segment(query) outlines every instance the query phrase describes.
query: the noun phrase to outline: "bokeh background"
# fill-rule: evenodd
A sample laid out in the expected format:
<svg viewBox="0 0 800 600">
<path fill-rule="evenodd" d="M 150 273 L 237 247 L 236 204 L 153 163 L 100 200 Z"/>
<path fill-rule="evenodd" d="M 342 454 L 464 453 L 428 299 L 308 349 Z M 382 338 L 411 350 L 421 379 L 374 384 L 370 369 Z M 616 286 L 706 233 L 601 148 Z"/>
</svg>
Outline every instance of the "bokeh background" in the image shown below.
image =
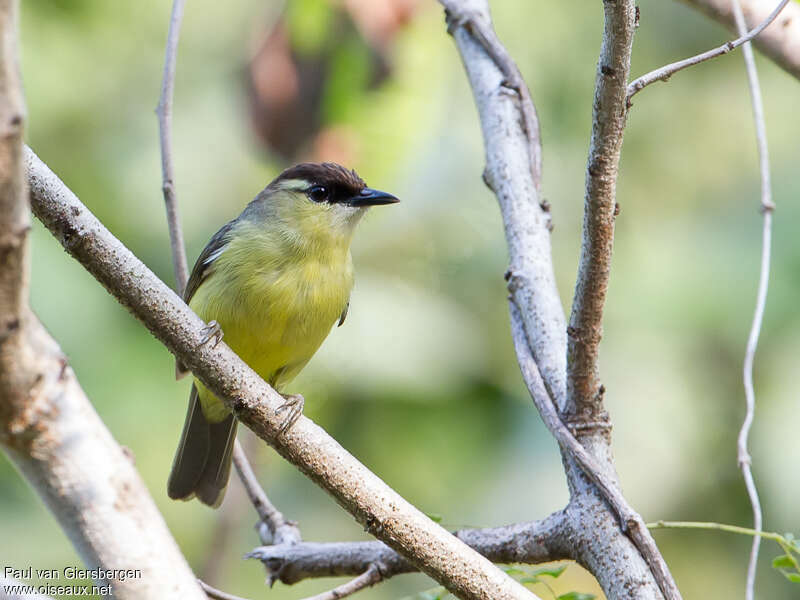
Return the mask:
<svg viewBox="0 0 800 600">
<path fill-rule="evenodd" d="M 354 242 L 357 283 L 348 317 L 292 387 L 307 397 L 306 412 L 405 497 L 449 527 L 498 525 L 545 516 L 565 504 L 567 493 L 556 446 L 543 427 L 520 380 L 511 345 L 503 279 L 507 256 L 496 201 L 481 182 L 482 144 L 476 113 L 456 50 L 444 30 L 442 10 L 431 0 L 288 0 L 284 2 L 188 2 L 181 36 L 174 113 L 176 185 L 191 262 L 209 238 L 287 164 L 306 158 L 337 160 L 357 169 L 370 185 L 395 192 L 404 202 L 368 215 Z M 757 156 L 742 58 L 735 53 L 653 86 L 637 96 L 625 139 L 618 196 L 621 203 L 601 365 L 614 427 L 614 449 L 625 493 L 647 519 L 709 520 L 750 525 L 749 506 L 736 464 L 735 438 L 744 413 L 740 366 L 755 299 L 760 245 Z M 156 107 L 170 7 L 169 1 L 29 0 L 22 5 L 22 66 L 29 112 L 28 142 L 99 218 L 165 281 L 173 281 L 161 193 Z M 118 441 L 132 450 L 142 476 L 195 571 L 226 591 L 250 598 L 299 599 L 340 582 L 321 580 L 265 589 L 261 564 L 240 558 L 257 543 L 251 510 L 235 477 L 220 511 L 167 499 L 164 486 L 184 417 L 189 381 L 174 382 L 172 357 L 36 224 L 33 240 L 32 300 L 35 310 L 62 346 L 88 395 Z M 754 467 L 768 530 L 800 532 L 800 453 L 797 378 L 800 371 L 800 211 L 798 82 L 760 58 L 776 203 L 772 281 L 756 364 L 757 416 L 752 436 Z M 576 273 L 594 72 L 602 31 L 602 3 L 494 1 L 495 26 L 530 84 L 541 120 L 544 149 L 544 193 L 554 208 L 553 252 L 559 286 L 567 309 Z M 54 569 L 81 563 L 58 525 L 5 458 L 0 456 L 0 564 Z M 750 539 L 709 532 L 670 531 L 655 534 L 686 598 L 741 598 Z M 280 509 L 300 523 L 305 539 L 324 541 L 367 539 L 353 519 L 275 453 L 244 434 L 262 483 Z M 677 2 L 641 0 L 641 24 L 634 43 L 634 75 L 727 40 L 724 30 Z M 758 581 L 760 598 L 795 599 L 799 591 L 769 567 L 778 547 L 764 543 Z M 360 594 L 365 598 L 402 598 L 435 586 L 427 577 L 409 574 Z M 599 593 L 593 579 L 576 566 L 554 582 L 555 590 Z"/>
</svg>

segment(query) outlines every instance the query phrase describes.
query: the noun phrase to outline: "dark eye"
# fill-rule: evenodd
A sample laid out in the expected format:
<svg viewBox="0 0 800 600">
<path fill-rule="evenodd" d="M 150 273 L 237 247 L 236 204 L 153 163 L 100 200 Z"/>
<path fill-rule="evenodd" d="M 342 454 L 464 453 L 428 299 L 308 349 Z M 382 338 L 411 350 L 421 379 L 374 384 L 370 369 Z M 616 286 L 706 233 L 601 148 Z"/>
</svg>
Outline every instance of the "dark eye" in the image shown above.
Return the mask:
<svg viewBox="0 0 800 600">
<path fill-rule="evenodd" d="M 319 185 L 315 185 L 307 190 L 307 194 L 310 199 L 315 202 L 323 202 L 327 200 L 329 195 L 329 191 L 327 187 Z"/>
</svg>

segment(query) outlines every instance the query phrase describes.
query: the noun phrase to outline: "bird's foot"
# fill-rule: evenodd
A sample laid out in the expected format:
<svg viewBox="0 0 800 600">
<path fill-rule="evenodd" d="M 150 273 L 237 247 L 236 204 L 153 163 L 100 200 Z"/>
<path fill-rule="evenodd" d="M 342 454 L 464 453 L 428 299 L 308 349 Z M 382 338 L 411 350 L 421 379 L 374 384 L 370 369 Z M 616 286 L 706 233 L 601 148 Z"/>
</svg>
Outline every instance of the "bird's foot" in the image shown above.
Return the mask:
<svg viewBox="0 0 800 600">
<path fill-rule="evenodd" d="M 277 413 L 285 410 L 289 411 L 286 417 L 282 423 L 279 432 L 282 434 L 286 433 L 302 415 L 305 401 L 303 396 L 299 394 L 291 394 L 282 396 L 285 398 L 286 402 L 277 408 Z"/>
<path fill-rule="evenodd" d="M 224 336 L 224 332 L 219 324 L 216 320 L 213 320 L 208 322 L 207 326 L 203 328 L 202 332 L 203 336 L 199 345 L 202 346 L 208 343 L 213 337 L 214 341 L 212 348 L 215 348 L 220 343 Z"/>
</svg>

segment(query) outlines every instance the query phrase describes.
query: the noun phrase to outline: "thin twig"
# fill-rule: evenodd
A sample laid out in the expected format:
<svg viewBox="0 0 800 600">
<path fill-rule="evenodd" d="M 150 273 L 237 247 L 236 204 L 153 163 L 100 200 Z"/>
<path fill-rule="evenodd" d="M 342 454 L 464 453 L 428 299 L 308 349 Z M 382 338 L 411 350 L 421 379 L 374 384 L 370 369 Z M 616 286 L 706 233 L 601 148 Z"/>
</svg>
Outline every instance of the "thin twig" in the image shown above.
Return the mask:
<svg viewBox="0 0 800 600">
<path fill-rule="evenodd" d="M 199 579 L 197 579 L 200 586 L 209 598 L 216 600 L 247 600 L 247 599 L 227 593 L 212 586 Z"/>
<path fill-rule="evenodd" d="M 159 122 L 164 200 L 171 245 L 173 264 L 178 294 L 182 296 L 188 280 L 188 266 L 175 192 L 172 157 L 172 107 L 176 66 L 177 50 L 185 0 L 174 0 L 168 33 L 161 93 L 158 106 L 156 110 Z M 254 504 L 258 501 L 263 506 L 270 506 L 282 519 L 283 515 L 270 503 L 264 491 L 260 487 L 249 464 L 245 454 L 237 439 L 234 451 L 236 467 L 249 497 Z M 284 520 L 285 527 L 294 527 L 299 540 L 299 530 Z M 277 531 L 269 522 L 265 522 L 273 532 Z M 256 504 L 256 509 L 262 519 L 261 508 Z M 247 473 L 251 476 L 246 481 L 242 473 Z"/>
<path fill-rule="evenodd" d="M 763 216 L 761 263 L 756 305 L 747 344 L 743 367 L 743 380 L 746 402 L 746 414 L 737 441 L 738 464 L 742 472 L 753 513 L 754 529 L 762 530 L 762 511 L 758 494 L 751 470 L 751 459 L 748 449 L 748 436 L 754 419 L 755 397 L 753 378 L 753 365 L 764 314 L 769 281 L 771 240 L 772 214 L 775 207 L 771 197 L 770 169 L 763 104 L 751 43 L 744 43 L 743 50 L 750 92 L 757 139 L 761 179 L 761 208 Z M 746 600 L 753 600 L 757 564 L 760 542 L 760 537 L 754 536 L 748 565 L 745 596 Z M 747 27 L 739 0 L 732 0 L 737 29 L 741 34 Z"/>
<path fill-rule="evenodd" d="M 273 505 L 260 485 L 238 439 L 234 443 L 233 462 L 240 479 L 250 500 L 259 516 L 258 532 L 263 544 L 293 544 L 301 541 L 301 534 L 295 522 L 287 520 L 281 512 Z M 260 526 L 262 523 L 269 529 L 269 536 L 264 535 Z"/>
<path fill-rule="evenodd" d="M 669 64 L 654 70 L 638 78 L 629 84 L 627 88 L 627 101 L 629 105 L 633 96 L 647 86 L 657 81 L 666 81 L 674 74 L 686 68 L 726 54 L 756 37 L 777 18 L 781 11 L 790 0 L 782 0 L 768 17 L 752 30 L 738 38 L 713 49 L 689 58 Z"/>
<path fill-rule="evenodd" d="M 796 43 L 800 36 L 800 4 L 791 1 L 781 12 L 780 17 L 775 21 L 776 26 L 768 27 L 751 42 L 764 55 L 795 78 L 800 79 L 800 46 Z M 734 16 L 730 0 L 680 0 L 686 4 L 691 6 L 732 31 L 738 35 Z M 739 0 L 743 10 L 749 21 L 754 23 L 761 22 L 773 8 L 763 0 Z"/>
<path fill-rule="evenodd" d="M 606 476 L 597 462 L 572 434 L 559 416 L 555 404 L 545 387 L 535 361 L 526 342 L 520 311 L 512 301 L 510 304 L 512 336 L 521 372 L 533 400 L 545 424 L 560 445 L 568 455 L 573 457 L 587 477 L 594 483 L 619 518 L 622 528 L 639 551 L 650 569 L 666 599 L 679 599 L 680 595 L 667 566 L 645 524 L 641 517 L 628 503 L 615 483 Z"/>
<path fill-rule="evenodd" d="M 382 580 L 382 576 L 379 569 L 376 564 L 371 564 L 365 572 L 349 581 L 333 589 L 311 597 L 306 598 L 305 600 L 337 600 L 349 596 L 374 585 Z"/>
<path fill-rule="evenodd" d="M 177 52 L 180 28 L 185 0 L 174 0 L 169 27 L 166 47 L 164 68 L 160 98 L 156 109 L 159 125 L 162 169 L 162 188 L 167 215 L 177 293 L 182 296 L 188 280 L 188 266 L 175 192 L 172 156 L 172 109 Z"/>
</svg>

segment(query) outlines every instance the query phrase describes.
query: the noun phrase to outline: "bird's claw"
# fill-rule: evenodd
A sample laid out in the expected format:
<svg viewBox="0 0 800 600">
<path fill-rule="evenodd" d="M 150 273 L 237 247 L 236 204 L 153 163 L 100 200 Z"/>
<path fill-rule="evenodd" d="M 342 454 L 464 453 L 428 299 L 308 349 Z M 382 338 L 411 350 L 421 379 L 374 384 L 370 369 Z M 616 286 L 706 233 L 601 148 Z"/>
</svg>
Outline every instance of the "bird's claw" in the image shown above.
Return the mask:
<svg viewBox="0 0 800 600">
<path fill-rule="evenodd" d="M 199 345 L 202 346 L 208 343 L 213 337 L 214 341 L 212 348 L 215 348 L 220 343 L 224 336 L 224 332 L 219 324 L 216 320 L 213 320 L 208 322 L 207 326 L 202 329 L 203 336 Z"/>
<path fill-rule="evenodd" d="M 299 394 L 284 395 L 286 402 L 277 408 L 276 412 L 280 412 L 287 409 L 289 411 L 286 417 L 282 423 L 279 430 L 280 434 L 284 434 L 292 427 L 302 414 L 305 401 L 303 396 Z"/>
</svg>

